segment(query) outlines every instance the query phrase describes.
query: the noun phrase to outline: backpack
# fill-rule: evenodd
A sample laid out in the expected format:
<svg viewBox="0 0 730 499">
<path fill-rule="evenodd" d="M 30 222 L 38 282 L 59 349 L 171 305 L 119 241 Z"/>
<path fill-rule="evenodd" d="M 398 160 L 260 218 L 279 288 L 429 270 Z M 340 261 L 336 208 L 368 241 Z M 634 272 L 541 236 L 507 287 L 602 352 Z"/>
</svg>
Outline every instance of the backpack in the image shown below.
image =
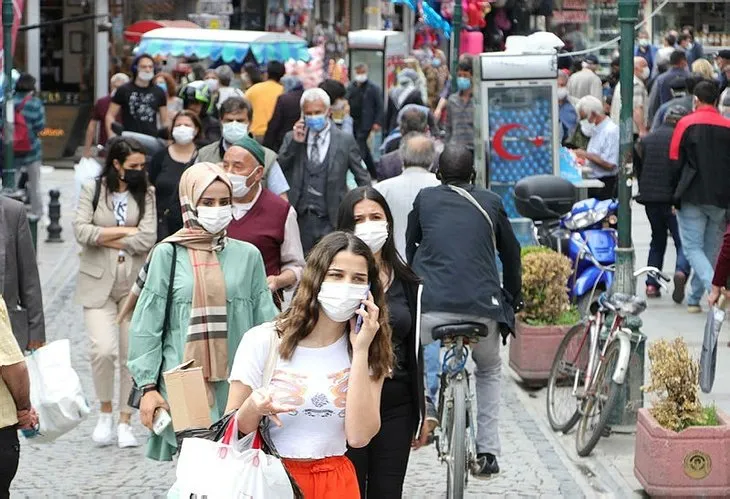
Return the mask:
<svg viewBox="0 0 730 499">
<path fill-rule="evenodd" d="M 30 93 L 15 107 L 14 114 L 14 120 L 13 149 L 15 154 L 21 156 L 26 155 L 32 152 L 32 146 L 28 124 L 22 112 L 23 109 L 32 96 Z"/>
</svg>

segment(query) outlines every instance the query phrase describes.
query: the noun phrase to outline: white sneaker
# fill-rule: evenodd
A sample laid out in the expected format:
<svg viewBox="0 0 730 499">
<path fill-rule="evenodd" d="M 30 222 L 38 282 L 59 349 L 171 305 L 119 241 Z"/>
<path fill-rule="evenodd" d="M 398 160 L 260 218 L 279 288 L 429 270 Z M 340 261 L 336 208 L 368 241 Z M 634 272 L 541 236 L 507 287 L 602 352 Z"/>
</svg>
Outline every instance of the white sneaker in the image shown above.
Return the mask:
<svg viewBox="0 0 730 499">
<path fill-rule="evenodd" d="M 140 445 L 133 433 L 131 426 L 127 423 L 119 423 L 117 430 L 118 444 L 119 448 L 125 448 L 136 447 Z"/>
<path fill-rule="evenodd" d="M 111 413 L 101 413 L 91 439 L 99 446 L 107 446 L 112 444 L 114 439 L 113 436 L 113 417 Z"/>
</svg>

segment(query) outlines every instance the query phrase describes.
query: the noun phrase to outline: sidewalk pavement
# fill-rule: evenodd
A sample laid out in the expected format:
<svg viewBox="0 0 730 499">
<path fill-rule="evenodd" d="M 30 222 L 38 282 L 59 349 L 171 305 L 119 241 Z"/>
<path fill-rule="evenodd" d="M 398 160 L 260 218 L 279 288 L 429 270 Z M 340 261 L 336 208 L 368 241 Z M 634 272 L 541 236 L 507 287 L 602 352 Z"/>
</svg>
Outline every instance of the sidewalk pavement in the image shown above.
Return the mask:
<svg viewBox="0 0 730 499">
<path fill-rule="evenodd" d="M 635 427 L 617 429 L 620 433 L 613 433 L 610 437 L 601 439 L 590 458 L 580 458 L 575 451 L 575 431 L 567 435 L 556 434 L 557 439 L 571 460 L 584 465 L 597 475 L 620 497 L 641 496 L 642 490 L 633 473 Z M 681 336 L 699 361 L 703 341 L 704 327 L 708 309 L 707 302 L 703 301 L 703 314 L 689 314 L 685 305 L 677 305 L 671 300 L 672 283 L 668 292 L 663 292 L 661 299 L 648 299 L 648 309 L 641 316 L 643 323 L 642 331 L 647 337 L 648 344 L 663 338 L 670 339 Z M 719 409 L 730 415 L 730 384 L 722 381 L 730 378 L 730 350 L 727 346 L 730 334 L 726 325 L 719 338 L 716 379 L 712 394 L 701 393 L 702 403 L 715 405 Z M 649 223 L 642 205 L 636 203 L 632 204 L 633 227 L 632 236 L 636 254 L 635 268 L 646 266 L 651 235 Z M 671 276 L 674 271 L 676 256 L 673 241 L 669 238 L 663 271 Z M 545 389 L 530 394 L 532 407 L 546 417 Z M 637 284 L 637 294 L 645 297 L 645 284 L 641 279 Z M 645 361 L 645 384 L 649 379 L 649 362 L 647 354 Z M 644 407 L 651 407 L 651 398 L 645 394 Z"/>
</svg>

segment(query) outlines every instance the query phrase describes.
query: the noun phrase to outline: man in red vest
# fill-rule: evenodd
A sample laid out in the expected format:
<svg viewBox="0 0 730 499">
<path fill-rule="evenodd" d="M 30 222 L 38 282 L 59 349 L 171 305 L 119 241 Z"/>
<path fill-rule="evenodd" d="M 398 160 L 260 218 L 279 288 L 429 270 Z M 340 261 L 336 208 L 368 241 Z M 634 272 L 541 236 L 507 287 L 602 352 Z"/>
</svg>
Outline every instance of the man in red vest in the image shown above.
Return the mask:
<svg viewBox="0 0 730 499">
<path fill-rule="evenodd" d="M 260 184 L 264 173 L 265 155 L 263 147 L 255 140 L 246 136 L 228 148 L 223 159 L 223 166 L 230 179 L 233 189 L 233 219 L 227 230 L 229 237 L 250 243 L 256 246 L 263 255 L 269 287 L 274 294 L 276 305 L 281 306 L 282 290 L 293 288 L 299 280 L 305 263 L 296 212 L 289 203 Z"/>
</svg>

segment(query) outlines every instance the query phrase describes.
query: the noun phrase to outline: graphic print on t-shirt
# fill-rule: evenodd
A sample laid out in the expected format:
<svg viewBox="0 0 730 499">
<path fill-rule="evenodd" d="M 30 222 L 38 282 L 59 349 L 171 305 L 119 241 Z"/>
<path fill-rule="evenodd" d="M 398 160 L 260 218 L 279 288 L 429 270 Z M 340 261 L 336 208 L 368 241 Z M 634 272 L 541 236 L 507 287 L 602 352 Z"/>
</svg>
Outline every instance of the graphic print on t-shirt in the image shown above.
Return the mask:
<svg viewBox="0 0 730 499">
<path fill-rule="evenodd" d="M 128 103 L 130 115 L 135 119 L 144 123 L 156 123 L 157 115 L 157 110 L 155 94 L 150 92 L 140 92 L 134 89 L 130 94 Z"/>
<path fill-rule="evenodd" d="M 280 404 L 294 406 L 298 408 L 286 414 L 294 417 L 301 411 L 306 416 L 313 418 L 322 418 L 335 417 L 344 418 L 350 368 L 325 375 L 309 375 L 292 372 L 286 369 L 276 369 L 271 380 L 271 384 L 274 399 Z"/>
</svg>

